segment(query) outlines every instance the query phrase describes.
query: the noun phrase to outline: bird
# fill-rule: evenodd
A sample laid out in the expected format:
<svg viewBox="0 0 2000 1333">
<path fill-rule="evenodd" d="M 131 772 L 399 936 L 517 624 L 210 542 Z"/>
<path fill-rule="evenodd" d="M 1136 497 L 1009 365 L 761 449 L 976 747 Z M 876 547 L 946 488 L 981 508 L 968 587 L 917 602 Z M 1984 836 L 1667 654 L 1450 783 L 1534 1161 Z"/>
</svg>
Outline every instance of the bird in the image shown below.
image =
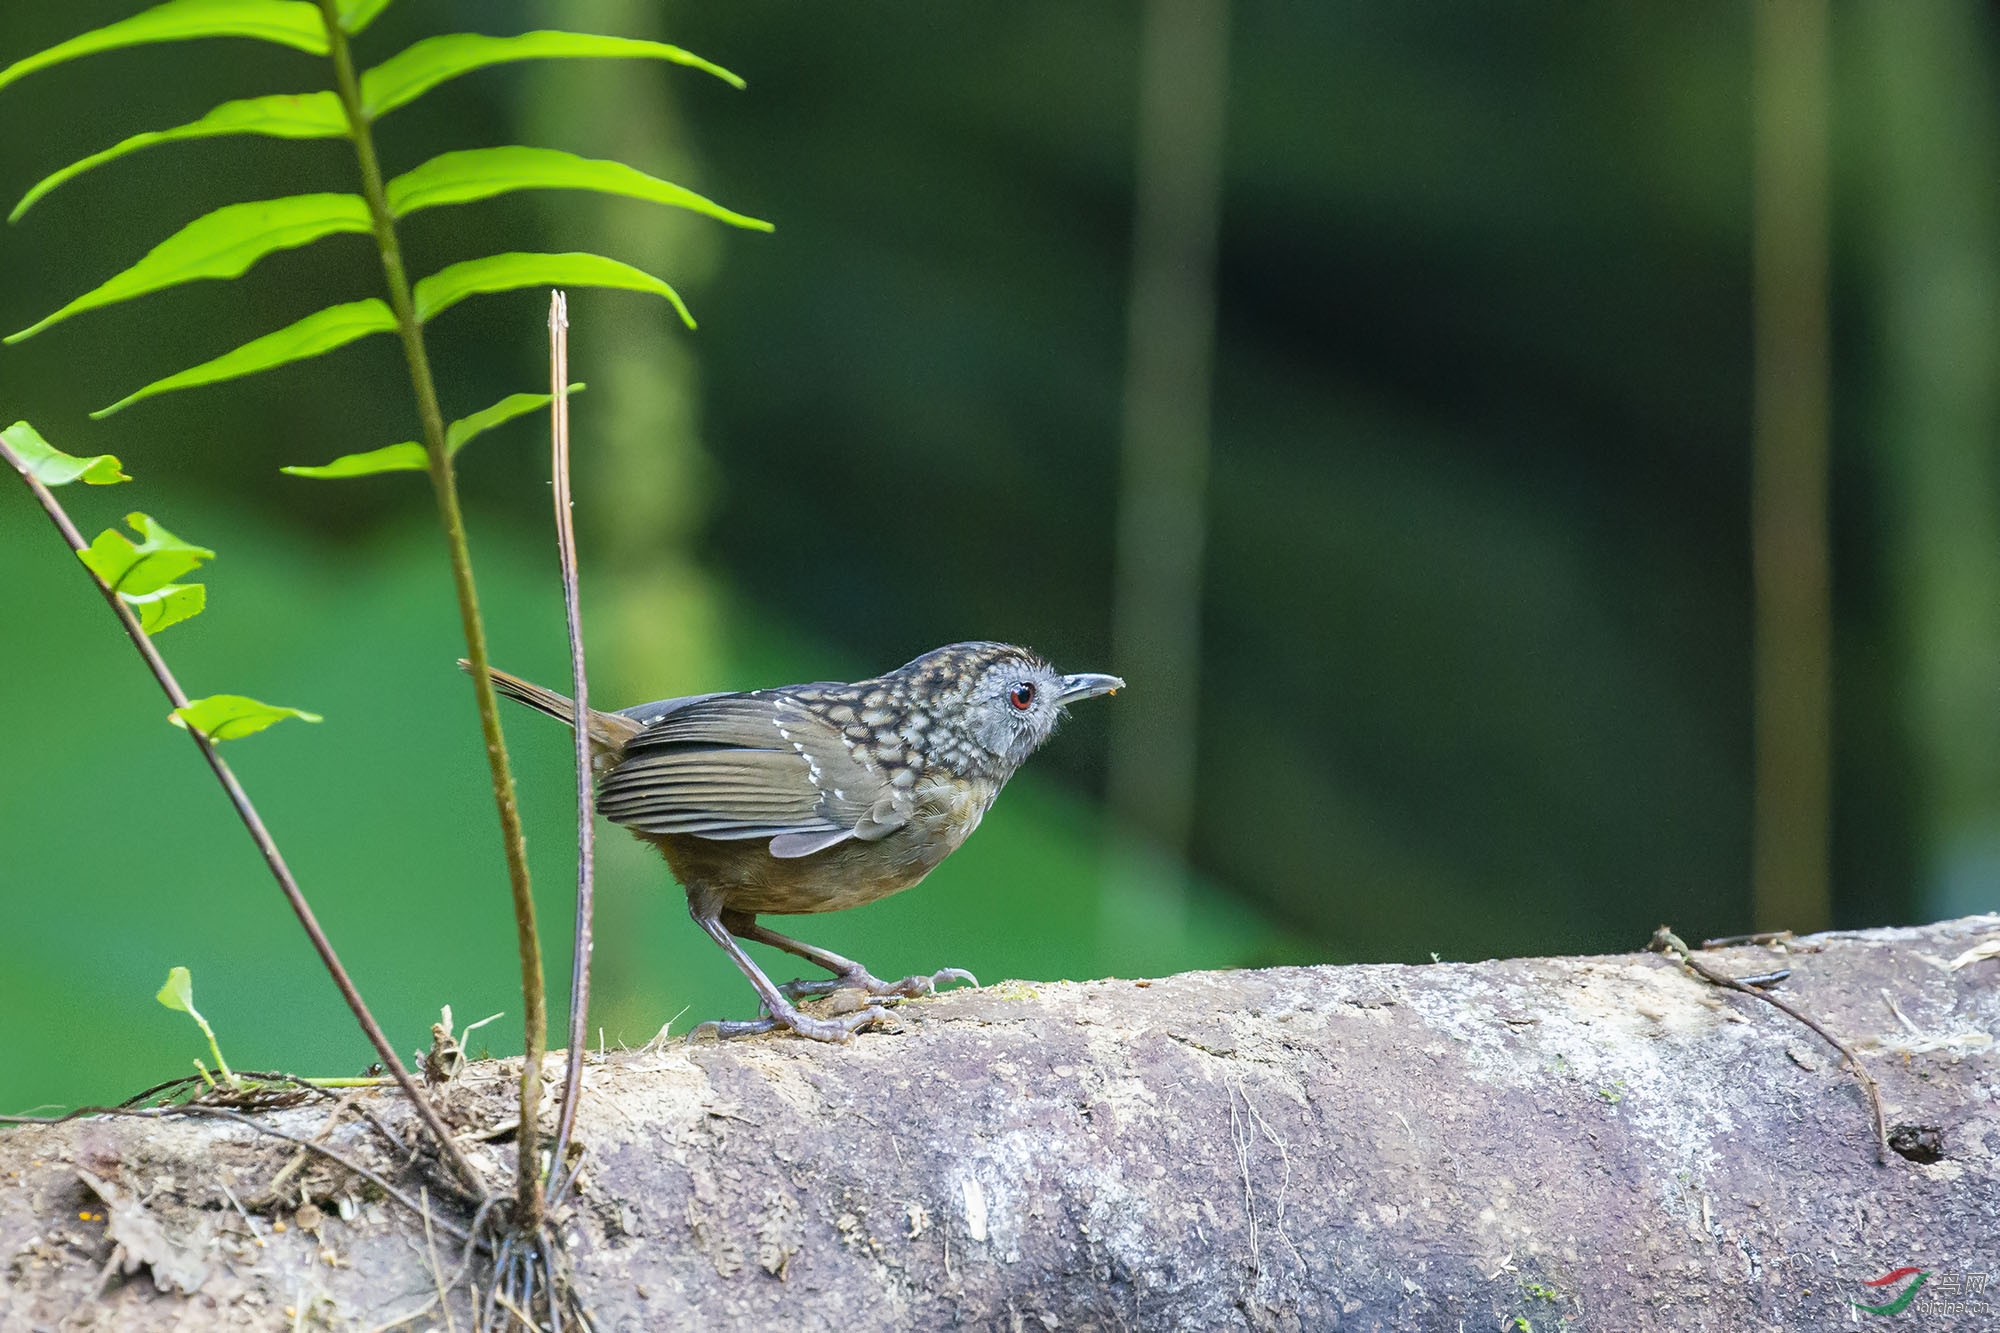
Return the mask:
<svg viewBox="0 0 2000 1333">
<path fill-rule="evenodd" d="M 940 647 L 880 676 L 849 683 L 821 682 L 666 699 L 612 712 L 589 709 L 587 721 L 599 812 L 662 852 L 696 922 L 744 973 L 762 1001 L 759 1019 L 703 1023 L 694 1031 L 726 1039 L 785 1029 L 803 1038 L 839 1043 L 887 1017 L 886 1007 L 951 982 L 979 983 L 958 967 L 885 983 L 861 964 L 759 925 L 758 915 L 808 914 L 851 908 L 915 886 L 969 837 L 1018 767 L 1048 740 L 1070 704 L 1125 688 L 1122 678 L 1099 673 L 1063 674 L 1029 648 L 977 640 Z M 490 674 L 497 693 L 575 727 L 574 703 L 565 696 L 495 668 Z M 775 985 L 742 948 L 742 940 L 774 946 L 831 973 L 831 978 Z M 864 1000 L 845 1015 L 822 1017 L 800 1011 L 797 1000 L 855 990 Z"/>
</svg>

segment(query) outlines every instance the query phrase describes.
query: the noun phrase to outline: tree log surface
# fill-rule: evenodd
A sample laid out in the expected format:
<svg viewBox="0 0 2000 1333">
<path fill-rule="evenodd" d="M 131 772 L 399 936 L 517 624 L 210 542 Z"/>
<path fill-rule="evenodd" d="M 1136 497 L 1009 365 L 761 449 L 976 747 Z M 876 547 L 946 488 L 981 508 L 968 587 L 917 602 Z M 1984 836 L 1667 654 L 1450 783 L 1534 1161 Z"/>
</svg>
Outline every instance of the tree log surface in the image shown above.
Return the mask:
<svg viewBox="0 0 2000 1333">
<path fill-rule="evenodd" d="M 2000 958 L 1949 964 L 2000 933 L 2000 915 L 1841 934 L 1704 955 L 1734 975 L 1793 968 L 1779 992 L 1863 1053 L 1891 1125 L 1934 1126 L 1943 1156 L 1928 1164 L 1878 1152 L 1862 1087 L 1822 1039 L 1760 1000 L 1711 987 L 1661 955 L 1300 968 L 1057 984 L 1010 983 L 904 1005 L 892 1026 L 837 1047 L 778 1037 L 619 1051 L 589 1062 L 577 1133 L 590 1155 L 566 1228 L 580 1284 L 600 1329 L 998 1329 L 1763 1330 L 1881 1325 L 1847 1302 L 1885 1303 L 1899 1288 L 1861 1285 L 1899 1266 L 1931 1270 L 1907 1323 L 1926 1329 L 2000 1329 Z M 293 1148 L 241 1126 L 207 1120 L 92 1120 L 0 1131 L 0 1329 L 369 1328 L 423 1305 L 457 1250 L 440 1232 L 433 1264 L 420 1221 L 380 1199 L 339 1207 L 366 1192 L 322 1162 L 292 1172 L 275 1204 L 264 1196 Z M 504 1118 L 511 1061 L 472 1067 L 443 1090 L 448 1113 L 464 1124 Z M 327 1133 L 330 1146 L 389 1164 L 370 1130 L 347 1116 Z M 271 1113 L 271 1125 L 310 1136 L 329 1124 L 325 1105 Z M 475 1150 L 502 1181 L 512 1147 L 492 1142 Z M 415 1133 L 392 1094 L 369 1093 L 385 1119 Z M 299 1225 L 300 1190 L 325 1213 L 313 1231 Z M 445 1328 L 436 1308 L 406 1327 Z"/>
</svg>

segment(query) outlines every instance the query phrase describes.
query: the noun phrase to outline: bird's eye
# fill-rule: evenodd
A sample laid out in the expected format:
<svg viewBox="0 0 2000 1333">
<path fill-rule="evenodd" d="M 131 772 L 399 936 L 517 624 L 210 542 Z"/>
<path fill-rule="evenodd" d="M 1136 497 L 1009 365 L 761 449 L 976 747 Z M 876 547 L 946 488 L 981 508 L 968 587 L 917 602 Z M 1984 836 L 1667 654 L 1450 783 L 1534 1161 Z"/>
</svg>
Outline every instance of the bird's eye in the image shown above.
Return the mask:
<svg viewBox="0 0 2000 1333">
<path fill-rule="evenodd" d="M 1034 701 L 1036 692 L 1034 684 L 1027 682 L 1020 682 L 1013 685 L 1009 691 L 1008 698 L 1013 707 L 1024 712 L 1030 708 Z"/>
</svg>

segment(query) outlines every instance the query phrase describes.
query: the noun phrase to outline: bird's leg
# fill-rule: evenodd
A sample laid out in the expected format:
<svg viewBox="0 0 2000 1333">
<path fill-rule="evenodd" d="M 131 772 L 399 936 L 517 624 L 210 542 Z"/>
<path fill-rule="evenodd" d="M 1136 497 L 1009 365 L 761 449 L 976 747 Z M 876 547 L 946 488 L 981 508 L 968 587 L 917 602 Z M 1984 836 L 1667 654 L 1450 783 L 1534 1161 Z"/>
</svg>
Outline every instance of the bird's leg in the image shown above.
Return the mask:
<svg viewBox="0 0 2000 1333">
<path fill-rule="evenodd" d="M 862 1010 L 836 1018 L 824 1019 L 803 1014 L 773 984 L 736 941 L 713 910 L 704 912 L 690 904 L 694 919 L 732 958 L 758 992 L 768 1016 L 750 1021 L 712 1021 L 699 1025 L 690 1035 L 710 1034 L 722 1038 L 754 1035 L 782 1027 L 815 1041 L 846 1042 L 861 1028 L 887 1018 L 886 1009 L 873 1003 Z"/>
<path fill-rule="evenodd" d="M 732 911 L 720 912 L 720 922 L 731 934 L 789 952 L 834 974 L 831 979 L 820 981 L 793 980 L 776 988 L 790 1001 L 846 989 L 858 989 L 873 997 L 897 999 L 934 993 L 939 985 L 960 981 L 978 987 L 976 976 L 962 969 L 947 968 L 930 975 L 911 975 L 892 983 L 875 978 L 862 964 L 758 925 L 754 914 Z"/>
</svg>

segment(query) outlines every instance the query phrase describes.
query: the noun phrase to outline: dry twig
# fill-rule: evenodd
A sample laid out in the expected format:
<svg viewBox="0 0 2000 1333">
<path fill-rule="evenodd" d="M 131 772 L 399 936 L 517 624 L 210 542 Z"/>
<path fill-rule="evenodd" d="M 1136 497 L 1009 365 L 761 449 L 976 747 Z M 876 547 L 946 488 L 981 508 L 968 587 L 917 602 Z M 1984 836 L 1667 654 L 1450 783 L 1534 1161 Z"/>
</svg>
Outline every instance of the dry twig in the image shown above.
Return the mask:
<svg viewBox="0 0 2000 1333">
<path fill-rule="evenodd" d="M 552 480 L 559 561 L 571 662 L 575 754 L 578 867 L 568 1049 L 563 1097 L 551 1160 L 551 1174 L 561 1173 L 575 1120 L 587 1043 L 588 980 L 591 955 L 594 870 L 594 794 L 588 718 L 587 679 L 582 632 L 570 473 L 570 440 L 568 398 L 567 306 L 564 292 L 552 291 L 550 311 Z"/>
<path fill-rule="evenodd" d="M 1720 972 L 1693 957 L 1693 950 L 1665 925 L 1657 929 L 1648 946 L 1651 950 L 1672 955 L 1691 971 L 1712 984 L 1752 996 L 1772 1005 L 1813 1031 L 1840 1052 L 1848 1068 L 1854 1072 L 1864 1088 L 1869 1102 L 1878 1150 L 1878 1162 L 1886 1162 L 1889 1146 L 1878 1086 L 1853 1050 L 1814 1019 L 1775 995 Z"/>
</svg>

